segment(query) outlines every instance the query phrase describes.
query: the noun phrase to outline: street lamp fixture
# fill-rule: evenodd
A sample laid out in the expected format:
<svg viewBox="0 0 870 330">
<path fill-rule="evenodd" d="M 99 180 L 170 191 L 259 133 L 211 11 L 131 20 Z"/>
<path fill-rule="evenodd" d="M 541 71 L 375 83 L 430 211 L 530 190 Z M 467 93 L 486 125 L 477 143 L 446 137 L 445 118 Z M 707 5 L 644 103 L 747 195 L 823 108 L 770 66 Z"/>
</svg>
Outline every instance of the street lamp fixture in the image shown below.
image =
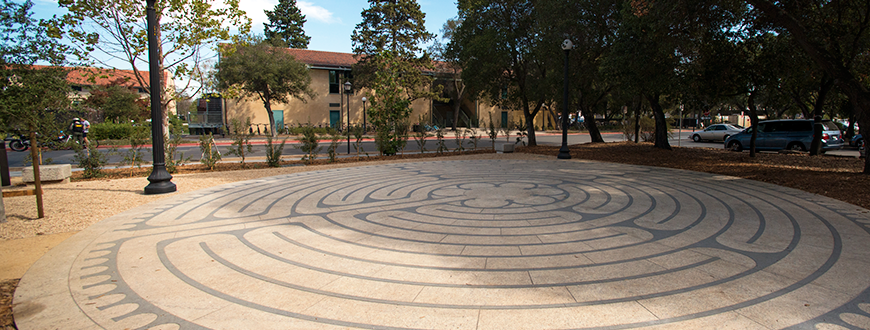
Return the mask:
<svg viewBox="0 0 870 330">
<path fill-rule="evenodd" d="M 347 131 L 347 154 L 350 154 L 350 118 L 349 114 L 350 108 L 350 92 L 352 88 L 352 84 L 348 81 L 344 83 L 344 87 L 345 93 L 347 96 L 347 125 L 346 123 Z"/>
<path fill-rule="evenodd" d="M 365 134 L 366 131 L 367 133 L 366 109 L 366 105 L 367 99 L 366 97 L 362 97 L 361 100 L 363 103 L 363 114 L 364 118 L 363 122 L 364 128 L 363 134 Z"/>
<path fill-rule="evenodd" d="M 569 77 L 568 72 L 569 58 L 569 54 L 573 46 L 573 44 L 570 39 L 566 39 L 562 42 L 561 47 L 565 53 L 564 70 L 564 89 L 563 102 L 562 125 L 562 144 L 557 158 L 562 159 L 572 159 L 567 145 L 568 117 L 569 87 L 568 83 Z"/>
<path fill-rule="evenodd" d="M 147 27 L 149 50 L 151 113 L 152 147 L 152 153 L 153 161 L 152 172 L 148 178 L 149 184 L 144 189 L 144 194 L 160 194 L 174 192 L 178 189 L 175 184 L 171 182 L 172 177 L 165 168 L 165 161 L 163 131 L 163 113 L 161 103 L 161 74 L 159 64 L 160 58 L 157 51 L 159 46 L 156 29 L 158 24 L 156 16 L 155 4 L 156 0 L 146 0 Z"/>
</svg>

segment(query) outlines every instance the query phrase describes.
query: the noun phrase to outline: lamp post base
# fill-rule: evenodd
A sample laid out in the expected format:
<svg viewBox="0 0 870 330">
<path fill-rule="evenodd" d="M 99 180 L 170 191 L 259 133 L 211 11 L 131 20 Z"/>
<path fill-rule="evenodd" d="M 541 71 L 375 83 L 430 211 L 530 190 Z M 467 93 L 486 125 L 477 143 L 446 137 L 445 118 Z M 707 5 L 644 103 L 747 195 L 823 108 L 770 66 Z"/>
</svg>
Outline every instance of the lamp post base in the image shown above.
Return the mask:
<svg viewBox="0 0 870 330">
<path fill-rule="evenodd" d="M 567 147 L 565 146 L 563 146 L 560 150 L 558 155 L 557 158 L 560 159 L 571 159 L 571 156 L 569 151 Z"/>
<path fill-rule="evenodd" d="M 172 177 L 165 168 L 164 164 L 159 164 L 154 167 L 152 172 L 148 179 L 150 183 L 144 189 L 144 193 L 147 195 L 175 192 L 177 189 L 176 185 L 171 181 Z"/>
</svg>

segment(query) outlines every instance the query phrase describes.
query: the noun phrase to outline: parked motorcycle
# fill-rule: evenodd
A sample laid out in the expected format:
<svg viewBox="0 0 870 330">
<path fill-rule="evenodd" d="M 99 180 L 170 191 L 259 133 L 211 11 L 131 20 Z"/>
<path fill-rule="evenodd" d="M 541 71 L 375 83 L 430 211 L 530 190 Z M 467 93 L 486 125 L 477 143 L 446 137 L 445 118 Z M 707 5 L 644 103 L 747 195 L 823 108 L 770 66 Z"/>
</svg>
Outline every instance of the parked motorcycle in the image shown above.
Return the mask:
<svg viewBox="0 0 870 330">
<path fill-rule="evenodd" d="M 19 152 L 27 150 L 29 148 L 30 142 L 29 140 L 23 139 L 19 136 L 7 136 L 5 139 L 6 142 L 13 151 L 19 151 Z"/>
<path fill-rule="evenodd" d="M 13 138 L 7 137 L 6 141 L 7 140 L 11 149 L 14 151 L 23 152 L 31 147 L 31 143 L 29 139 L 22 139 L 20 135 L 18 138 Z M 55 139 L 51 141 L 46 142 L 41 146 L 53 149 L 57 149 L 61 147 L 66 145 L 71 140 L 70 136 L 65 134 L 61 131 L 59 136 Z"/>
</svg>

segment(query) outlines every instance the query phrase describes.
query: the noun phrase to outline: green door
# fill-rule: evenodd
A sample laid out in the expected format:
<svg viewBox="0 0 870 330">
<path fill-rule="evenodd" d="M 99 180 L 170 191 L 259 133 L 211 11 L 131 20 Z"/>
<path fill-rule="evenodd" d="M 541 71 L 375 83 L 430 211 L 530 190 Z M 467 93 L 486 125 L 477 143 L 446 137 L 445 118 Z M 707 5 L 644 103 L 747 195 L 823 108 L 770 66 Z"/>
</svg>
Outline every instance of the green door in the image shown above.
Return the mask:
<svg viewBox="0 0 870 330">
<path fill-rule="evenodd" d="M 273 116 L 275 121 L 276 129 L 277 132 L 283 132 L 284 125 L 283 110 L 273 110 Z"/>
<path fill-rule="evenodd" d="M 330 122 L 329 123 L 330 127 L 337 129 L 338 129 L 338 125 L 340 125 L 340 111 L 336 111 L 332 110 L 331 109 L 329 118 Z"/>
<path fill-rule="evenodd" d="M 503 128 L 507 128 L 508 126 L 508 112 L 506 111 L 502 111 L 501 114 L 501 127 Z"/>
</svg>

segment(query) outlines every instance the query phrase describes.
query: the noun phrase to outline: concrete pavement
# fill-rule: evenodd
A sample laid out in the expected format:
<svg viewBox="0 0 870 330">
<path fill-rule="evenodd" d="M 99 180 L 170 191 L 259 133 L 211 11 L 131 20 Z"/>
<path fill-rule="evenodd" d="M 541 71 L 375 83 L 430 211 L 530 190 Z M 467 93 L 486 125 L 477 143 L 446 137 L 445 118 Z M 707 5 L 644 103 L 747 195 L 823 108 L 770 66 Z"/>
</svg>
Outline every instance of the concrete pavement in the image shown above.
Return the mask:
<svg viewBox="0 0 870 330">
<path fill-rule="evenodd" d="M 827 329 L 866 328 L 870 323 L 870 219 L 866 209 L 800 191 L 744 179 L 670 169 L 581 161 L 531 160 L 478 160 L 391 164 L 300 173 L 232 184 L 178 195 L 113 216 L 68 239 L 37 262 L 24 276 L 15 295 L 15 318 L 19 329 L 92 329 L 96 328 L 213 329 L 525 329 L 642 328 Z"/>
</svg>

